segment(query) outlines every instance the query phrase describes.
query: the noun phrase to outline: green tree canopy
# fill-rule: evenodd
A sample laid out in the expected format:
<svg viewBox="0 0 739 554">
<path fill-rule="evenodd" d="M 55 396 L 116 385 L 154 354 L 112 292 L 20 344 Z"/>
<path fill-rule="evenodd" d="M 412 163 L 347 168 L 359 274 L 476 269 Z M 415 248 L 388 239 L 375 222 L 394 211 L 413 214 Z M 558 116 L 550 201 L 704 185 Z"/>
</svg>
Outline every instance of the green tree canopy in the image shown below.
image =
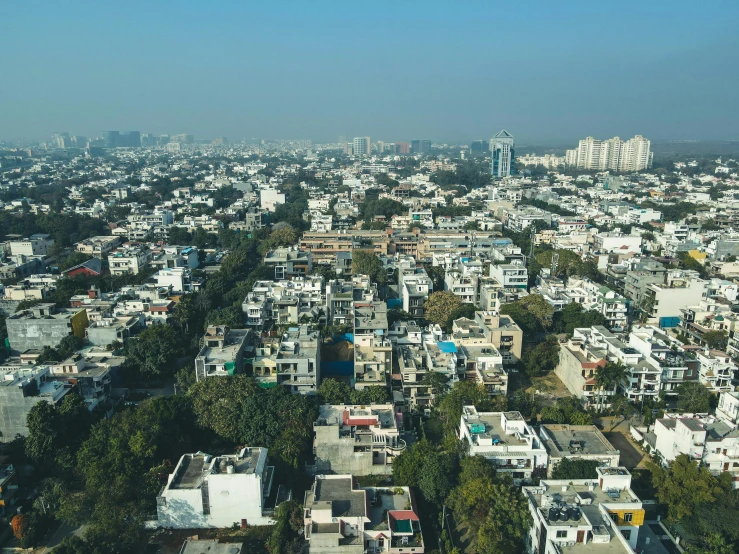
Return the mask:
<svg viewBox="0 0 739 554">
<path fill-rule="evenodd" d="M 696 381 L 689 381 L 680 384 L 677 388 L 678 403 L 677 407 L 679 412 L 698 413 L 708 413 L 717 404 L 716 397 L 702 384 Z"/>
</svg>

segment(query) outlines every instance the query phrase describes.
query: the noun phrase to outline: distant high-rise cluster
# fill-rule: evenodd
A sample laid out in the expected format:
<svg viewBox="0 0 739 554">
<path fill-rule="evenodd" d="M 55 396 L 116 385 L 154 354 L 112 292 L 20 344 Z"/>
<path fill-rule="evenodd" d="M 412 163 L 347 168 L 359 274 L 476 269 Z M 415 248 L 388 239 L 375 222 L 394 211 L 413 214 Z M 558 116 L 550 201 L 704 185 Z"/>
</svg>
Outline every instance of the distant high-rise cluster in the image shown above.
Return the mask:
<svg viewBox="0 0 739 554">
<path fill-rule="evenodd" d="M 431 151 L 431 140 L 422 140 L 414 139 L 411 143 L 411 152 L 415 154 L 429 154 Z"/>
<path fill-rule="evenodd" d="M 510 176 L 513 169 L 514 161 L 514 137 L 506 131 L 502 130 L 491 139 L 490 144 L 490 150 L 492 155 L 491 166 L 491 174 L 495 177 L 501 178 Z"/>
<path fill-rule="evenodd" d="M 139 131 L 129 131 L 121 134 L 119 131 L 105 131 L 103 135 L 104 148 L 132 147 L 141 147 L 141 135 Z"/>
<path fill-rule="evenodd" d="M 653 155 L 650 149 L 650 141 L 638 134 L 631 139 L 624 141 L 617 137 L 606 140 L 598 140 L 591 137 L 579 141 L 578 148 L 566 151 L 566 165 L 574 167 L 592 170 L 637 171 L 651 167 Z"/>
</svg>

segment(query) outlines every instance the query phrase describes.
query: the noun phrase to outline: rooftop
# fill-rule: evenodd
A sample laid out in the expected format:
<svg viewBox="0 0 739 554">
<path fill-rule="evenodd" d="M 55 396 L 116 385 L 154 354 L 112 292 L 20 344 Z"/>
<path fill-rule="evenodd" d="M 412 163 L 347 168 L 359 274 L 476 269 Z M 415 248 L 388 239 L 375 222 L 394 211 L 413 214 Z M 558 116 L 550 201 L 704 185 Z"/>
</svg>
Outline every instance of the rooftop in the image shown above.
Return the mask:
<svg viewBox="0 0 739 554">
<path fill-rule="evenodd" d="M 218 456 L 214 457 L 202 452 L 194 454 L 185 454 L 181 459 L 168 485 L 168 489 L 195 489 L 200 487 L 206 475 L 211 474 L 250 474 L 259 473 L 263 471 L 267 455 L 266 449 L 260 448 L 244 448 L 238 454 Z"/>
<path fill-rule="evenodd" d="M 619 454 L 619 451 L 614 448 L 600 431 L 594 425 L 583 425 L 579 426 L 571 425 L 548 424 L 541 426 L 540 435 L 549 455 L 555 457 L 562 457 L 574 454 L 589 455 L 596 455 Z"/>
</svg>

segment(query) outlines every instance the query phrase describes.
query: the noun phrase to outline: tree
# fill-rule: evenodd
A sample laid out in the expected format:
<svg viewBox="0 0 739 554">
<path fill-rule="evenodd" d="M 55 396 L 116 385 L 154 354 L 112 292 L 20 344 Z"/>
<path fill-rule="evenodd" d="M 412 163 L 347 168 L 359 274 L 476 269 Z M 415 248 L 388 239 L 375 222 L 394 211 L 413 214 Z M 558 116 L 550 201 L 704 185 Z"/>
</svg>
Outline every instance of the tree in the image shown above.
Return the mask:
<svg viewBox="0 0 739 554">
<path fill-rule="evenodd" d="M 531 377 L 544 375 L 554 370 L 559 362 L 559 341 L 555 335 L 549 335 L 545 341 L 539 343 L 531 349 L 527 351 L 524 357 L 524 363 L 527 375 Z"/>
<path fill-rule="evenodd" d="M 698 413 L 709 413 L 716 403 L 716 399 L 704 385 L 696 381 L 689 381 L 680 384 L 677 388 L 678 402 L 677 408 L 679 412 Z"/>
<path fill-rule="evenodd" d="M 452 455 L 435 453 L 426 457 L 421 467 L 421 471 L 418 481 L 418 486 L 425 499 L 436 506 L 440 506 L 446 498 L 451 490 L 452 486 L 451 478 L 454 473 L 454 464 Z"/>
<path fill-rule="evenodd" d="M 387 277 L 385 269 L 380 259 L 374 253 L 361 250 L 354 250 L 352 253 L 352 272 L 356 275 L 360 274 L 369 276 L 371 280 L 381 285 L 385 284 Z"/>
<path fill-rule="evenodd" d="M 254 394 L 258 387 L 255 379 L 241 375 L 235 375 L 227 377 L 213 377 L 202 379 L 192 386 L 188 393 L 188 397 L 191 401 L 196 423 L 199 427 L 213 431 L 220 437 L 234 443 L 239 442 L 244 434 L 241 425 L 241 419 L 244 401 L 249 395 Z"/>
<path fill-rule="evenodd" d="M 422 473 L 424 462 L 428 457 L 436 455 L 435 449 L 432 446 L 424 437 L 404 450 L 393 460 L 392 471 L 394 483 L 401 486 L 417 487 Z"/>
<path fill-rule="evenodd" d="M 704 342 L 708 348 L 712 349 L 721 350 L 725 350 L 727 345 L 727 336 L 725 331 L 711 330 L 704 333 L 701 337 L 702 342 Z"/>
<path fill-rule="evenodd" d="M 25 537 L 28 531 L 28 527 L 29 525 L 27 516 L 23 514 L 17 514 L 12 518 L 11 523 L 12 530 L 14 535 L 16 539 L 21 540 Z"/>
<path fill-rule="evenodd" d="M 717 479 L 711 473 L 707 467 L 700 467 L 685 454 L 680 454 L 666 469 L 653 463 L 649 468 L 652 473 L 652 478 L 658 500 L 663 504 L 667 505 L 669 516 L 678 520 L 694 514 L 701 505 L 712 503 L 722 494 L 722 490 Z"/>
<path fill-rule="evenodd" d="M 445 328 L 453 312 L 463 305 L 461 298 L 448 291 L 438 291 L 432 293 L 428 298 L 424 305 L 426 319 Z"/>
<path fill-rule="evenodd" d="M 366 200 L 361 206 L 362 218 L 366 221 L 371 221 L 376 216 L 383 216 L 387 219 L 390 219 L 393 215 L 404 214 L 407 210 L 403 204 L 397 201 L 387 198 L 380 199 Z"/>
<path fill-rule="evenodd" d="M 597 478 L 596 468 L 601 464 L 596 460 L 587 460 L 579 458 L 572 459 L 564 457 L 554 469 L 552 475 L 552 479 L 562 479 L 569 480 Z"/>
<path fill-rule="evenodd" d="M 292 246 L 298 243 L 299 236 L 296 230 L 288 224 L 285 225 L 275 230 L 265 239 L 261 243 L 258 249 L 260 254 L 264 255 L 275 248 Z"/>
<path fill-rule="evenodd" d="M 158 378 L 162 376 L 173 374 L 176 368 L 175 360 L 183 354 L 182 343 L 182 338 L 170 324 L 150 325 L 136 337 L 127 341 L 125 351 L 127 365 L 147 378 Z"/>
<path fill-rule="evenodd" d="M 317 392 L 321 399 L 322 403 L 337 405 L 348 403 L 351 391 L 349 385 L 341 381 L 332 378 L 322 379 Z"/>
</svg>

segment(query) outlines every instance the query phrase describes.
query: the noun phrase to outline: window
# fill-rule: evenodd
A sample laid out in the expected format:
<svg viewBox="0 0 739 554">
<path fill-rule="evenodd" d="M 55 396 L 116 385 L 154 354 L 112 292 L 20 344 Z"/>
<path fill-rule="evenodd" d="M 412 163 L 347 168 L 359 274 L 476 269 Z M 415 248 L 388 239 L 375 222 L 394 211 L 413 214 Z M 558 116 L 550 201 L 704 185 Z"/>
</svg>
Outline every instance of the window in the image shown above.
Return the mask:
<svg viewBox="0 0 739 554">
<path fill-rule="evenodd" d="M 629 541 L 630 540 L 631 530 L 625 530 L 621 532 L 625 540 Z"/>
<path fill-rule="evenodd" d="M 556 534 L 556 538 L 567 538 L 568 532 L 567 530 L 557 530 Z"/>
<path fill-rule="evenodd" d="M 633 513 L 625 513 L 623 518 L 625 522 L 631 522 L 633 518 Z"/>
</svg>

